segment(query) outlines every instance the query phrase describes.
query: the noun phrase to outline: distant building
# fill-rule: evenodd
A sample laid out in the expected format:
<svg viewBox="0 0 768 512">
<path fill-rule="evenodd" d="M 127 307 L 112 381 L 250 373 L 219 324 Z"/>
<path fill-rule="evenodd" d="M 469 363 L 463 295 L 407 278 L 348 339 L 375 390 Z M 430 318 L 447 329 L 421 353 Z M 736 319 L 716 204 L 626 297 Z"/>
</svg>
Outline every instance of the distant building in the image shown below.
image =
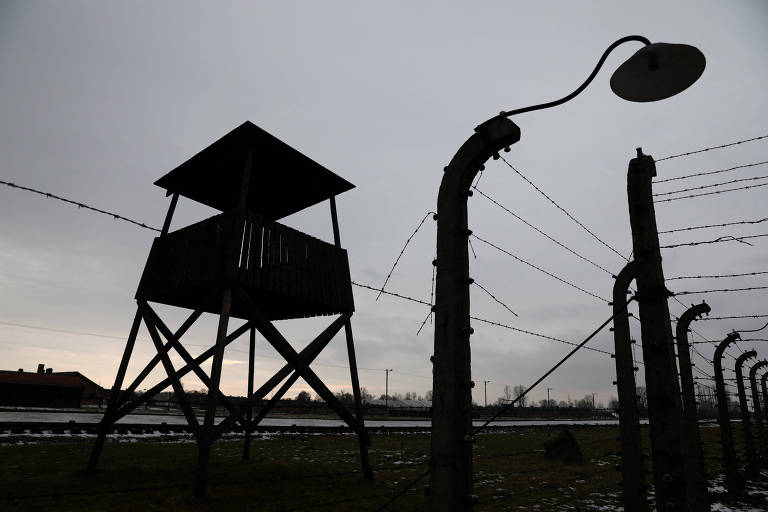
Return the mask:
<svg viewBox="0 0 768 512">
<path fill-rule="evenodd" d="M 432 405 L 432 401 L 423 399 L 405 399 L 389 398 L 388 400 L 380 399 L 371 399 L 365 400 L 365 403 L 372 407 L 387 407 L 395 409 L 421 409 L 428 410 Z"/>
<path fill-rule="evenodd" d="M 36 372 L 25 372 L 21 369 L 14 371 L 0 370 L 0 406 L 37 407 L 63 407 L 72 408 L 81 407 L 84 401 L 92 403 L 99 403 L 105 398 L 105 391 L 95 383 L 78 372 L 60 372 L 54 373 L 51 368 L 45 369 L 44 364 L 39 364 Z"/>
<path fill-rule="evenodd" d="M 432 402 L 429 400 L 402 399 L 390 398 L 389 400 L 375 399 L 369 399 L 364 402 L 365 407 L 373 413 L 391 416 L 408 417 L 430 417 Z"/>
</svg>

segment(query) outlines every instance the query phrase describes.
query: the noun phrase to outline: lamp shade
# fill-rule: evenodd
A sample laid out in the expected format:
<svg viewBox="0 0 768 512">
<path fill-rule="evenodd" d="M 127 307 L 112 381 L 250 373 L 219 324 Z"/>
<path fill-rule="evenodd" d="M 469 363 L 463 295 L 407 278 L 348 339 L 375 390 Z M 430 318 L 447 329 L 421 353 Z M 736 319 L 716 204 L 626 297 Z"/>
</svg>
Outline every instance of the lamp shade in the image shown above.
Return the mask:
<svg viewBox="0 0 768 512">
<path fill-rule="evenodd" d="M 620 97 L 629 101 L 640 102 L 658 101 L 675 95 L 691 86 L 702 74 L 707 63 L 703 53 L 693 46 L 683 44 L 653 43 L 639 50 L 618 68 L 611 77 L 610 84 L 612 91 Z"/>
</svg>

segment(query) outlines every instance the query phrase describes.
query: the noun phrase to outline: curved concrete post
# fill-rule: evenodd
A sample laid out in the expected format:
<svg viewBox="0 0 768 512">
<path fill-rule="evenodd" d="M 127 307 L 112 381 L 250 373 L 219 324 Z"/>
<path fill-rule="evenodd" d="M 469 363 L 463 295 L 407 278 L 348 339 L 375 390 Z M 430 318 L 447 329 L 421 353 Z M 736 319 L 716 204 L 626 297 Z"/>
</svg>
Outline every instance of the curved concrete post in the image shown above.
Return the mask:
<svg viewBox="0 0 768 512">
<path fill-rule="evenodd" d="M 768 423 L 768 382 L 767 384 L 768 376 L 768 371 L 761 378 L 761 383 L 763 403 L 763 413 L 766 417 L 766 423 Z M 764 432 L 763 445 L 766 450 L 766 462 L 768 462 L 768 426 L 767 424 L 765 429 L 764 427 Z"/>
<path fill-rule="evenodd" d="M 757 356 L 756 350 L 750 350 L 740 355 L 736 360 L 735 367 L 736 379 L 739 401 L 740 413 L 742 424 L 745 449 L 745 453 L 747 461 L 747 472 L 750 476 L 757 468 L 757 461 L 756 457 L 750 416 L 744 383 L 743 368 L 744 363 L 749 359 Z"/>
<path fill-rule="evenodd" d="M 682 314 L 678 320 L 676 330 L 681 396 L 683 408 L 683 432 L 684 462 L 687 467 L 686 474 L 691 481 L 688 487 L 690 509 L 698 511 L 710 511 L 710 506 L 698 421 L 698 412 L 696 402 L 694 382 L 689 347 L 688 332 L 691 322 L 701 315 L 710 313 L 711 309 L 705 302 L 691 307 Z"/>
<path fill-rule="evenodd" d="M 723 466 L 725 471 L 727 491 L 731 497 L 738 495 L 743 489 L 743 479 L 739 473 L 735 450 L 728 406 L 728 400 L 723 375 L 722 360 L 723 354 L 728 345 L 741 338 L 737 331 L 727 335 L 725 339 L 716 347 L 713 359 L 718 406 L 718 421 L 720 428 L 721 440 L 723 452 Z"/>
<path fill-rule="evenodd" d="M 619 420 L 621 447 L 623 499 L 625 512 L 647 512 L 649 508 L 647 497 L 645 480 L 636 384 L 634 374 L 634 363 L 631 346 L 631 340 L 626 299 L 630 284 L 635 277 L 635 263 L 630 261 L 615 278 L 613 289 L 613 327 L 615 348 L 616 382 L 619 401 Z"/>
<path fill-rule="evenodd" d="M 756 433 L 760 446 L 760 454 L 759 459 L 763 465 L 766 459 L 767 448 L 765 444 L 765 437 L 763 417 L 763 411 L 759 394 L 756 375 L 758 370 L 768 365 L 768 361 L 763 360 L 754 364 L 749 371 L 749 376 L 753 406 L 754 416 L 756 429 Z"/>
<path fill-rule="evenodd" d="M 507 118 L 498 118 L 485 124 L 463 144 L 445 169 L 438 196 L 437 241 L 432 420 L 430 468 L 429 509 L 436 512 L 466 511 L 472 508 L 473 496 L 472 469 L 471 374 L 469 337 L 472 331 L 470 324 L 468 236 L 472 233 L 468 230 L 467 200 L 473 179 L 489 158 L 520 139 L 520 128 Z"/>
</svg>

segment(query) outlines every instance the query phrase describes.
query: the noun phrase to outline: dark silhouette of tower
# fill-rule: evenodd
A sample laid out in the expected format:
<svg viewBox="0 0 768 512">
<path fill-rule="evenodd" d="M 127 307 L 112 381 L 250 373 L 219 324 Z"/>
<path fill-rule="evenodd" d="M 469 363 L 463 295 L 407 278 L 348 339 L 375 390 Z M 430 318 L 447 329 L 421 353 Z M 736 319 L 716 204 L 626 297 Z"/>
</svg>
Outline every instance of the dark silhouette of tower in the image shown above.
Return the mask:
<svg viewBox="0 0 768 512">
<path fill-rule="evenodd" d="M 160 236 L 154 240 L 136 295 L 137 311 L 88 467 L 95 468 L 106 436 L 114 423 L 170 385 L 197 441 L 199 454 L 195 491 L 204 495 L 211 443 L 238 424 L 246 433 L 245 459 L 249 452 L 250 432 L 299 377 L 303 379 L 358 435 L 364 476 L 373 478 L 367 458 L 368 436 L 364 426 L 350 319 L 354 308 L 347 254 L 340 242 L 335 196 L 352 189 L 353 185 L 248 121 L 244 123 L 157 181 L 172 199 Z M 312 370 L 309 365 L 341 329 L 345 331 L 356 414 L 350 413 Z M 246 402 L 235 404 L 219 391 L 225 347 L 246 332 L 250 332 L 249 376 Z M 276 222 L 280 219 L 327 200 L 329 202 L 334 241 L 333 245 Z M 337 316 L 313 341 L 298 353 L 271 322 L 275 321 L 327 315 Z M 257 390 L 253 390 L 254 331 L 259 331 L 287 363 Z M 181 337 L 204 312 L 220 317 L 214 345 L 194 359 L 184 348 Z M 141 321 L 143 321 L 158 352 L 127 388 L 122 385 Z M 170 232 L 171 222 L 179 195 L 208 206 L 222 213 L 191 225 Z M 209 390 L 203 422 L 197 418 L 181 385 L 181 377 L 192 371 Z M 193 310 L 185 322 L 174 332 L 160 319 L 151 302 Z M 162 364 L 168 377 L 138 397 L 133 393 L 157 364 Z M 184 360 L 185 366 L 176 369 L 168 356 L 172 349 Z M 216 425 L 215 416 L 217 406 L 225 406 L 228 416 Z M 246 320 L 238 329 L 228 332 L 229 318 Z M 210 375 L 201 370 L 201 363 L 213 358 Z M 263 398 L 282 383 L 270 401 L 262 406 Z M 262 405 L 256 416 L 252 418 L 252 407 Z"/>
</svg>

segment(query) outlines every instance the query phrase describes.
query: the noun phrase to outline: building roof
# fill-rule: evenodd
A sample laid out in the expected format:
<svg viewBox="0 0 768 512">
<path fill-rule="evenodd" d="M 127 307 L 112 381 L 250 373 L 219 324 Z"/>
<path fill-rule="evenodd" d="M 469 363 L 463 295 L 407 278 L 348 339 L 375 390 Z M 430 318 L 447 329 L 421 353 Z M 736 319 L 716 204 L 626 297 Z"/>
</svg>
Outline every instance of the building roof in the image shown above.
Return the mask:
<svg viewBox="0 0 768 512">
<path fill-rule="evenodd" d="M 75 378 L 79 380 L 83 384 L 89 385 L 91 387 L 103 389 L 100 385 L 85 376 L 77 371 L 72 371 L 70 372 L 53 372 L 52 376 L 53 375 L 70 376 Z"/>
<path fill-rule="evenodd" d="M 0 384 L 16 384 L 80 388 L 84 388 L 82 381 L 77 376 L 56 374 L 0 370 Z"/>
<path fill-rule="evenodd" d="M 269 220 L 277 220 L 292 214 L 351 189 L 353 185 L 249 121 L 242 124 L 155 182 L 159 186 L 166 189 L 169 195 L 175 193 L 222 211 L 231 210 L 237 206 L 248 154 L 252 150 L 252 173 L 248 189 L 247 210 L 261 214 Z"/>
</svg>

